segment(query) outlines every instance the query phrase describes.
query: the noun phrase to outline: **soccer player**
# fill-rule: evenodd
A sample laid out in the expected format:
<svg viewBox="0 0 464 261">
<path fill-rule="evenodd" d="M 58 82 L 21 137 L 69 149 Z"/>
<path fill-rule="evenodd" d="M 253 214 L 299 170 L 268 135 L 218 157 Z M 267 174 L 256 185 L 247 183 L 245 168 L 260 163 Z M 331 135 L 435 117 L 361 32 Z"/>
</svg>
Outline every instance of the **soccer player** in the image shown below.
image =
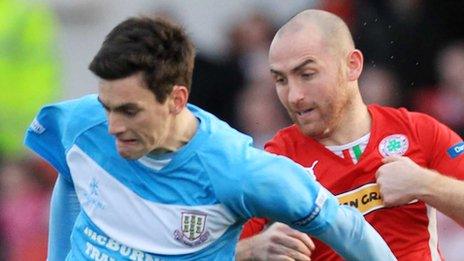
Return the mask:
<svg viewBox="0 0 464 261">
<path fill-rule="evenodd" d="M 147 18 L 131 18 L 117 25 L 107 36 L 101 48 L 90 64 L 90 70 L 101 79 L 98 94 L 47 106 L 42 109 L 27 131 L 25 142 L 30 148 L 50 162 L 60 173 L 52 196 L 50 230 L 49 261 L 62 260 L 233 260 L 236 243 L 244 222 L 254 216 L 264 216 L 289 224 L 326 242 L 345 258 L 355 260 L 393 260 L 394 256 L 381 238 L 356 209 L 338 205 L 336 198 L 322 187 L 299 165 L 286 158 L 253 148 L 251 139 L 233 129 L 207 112 L 187 103 L 193 67 L 194 51 L 193 45 L 182 29 L 166 21 Z M 309 237 L 301 239 L 311 247 Z"/>
<path fill-rule="evenodd" d="M 295 124 L 280 131 L 265 146 L 266 150 L 279 155 L 284 155 L 314 171 L 317 180 L 337 197 L 340 203 L 358 208 L 385 240 L 399 260 L 440 260 L 437 242 L 435 208 L 464 225 L 464 171 L 464 143 L 460 137 L 444 125 L 425 114 L 375 105 L 365 105 L 360 94 L 357 81 L 363 68 L 363 55 L 354 45 L 352 37 L 345 23 L 337 16 L 321 10 L 306 10 L 294 17 L 277 32 L 271 44 L 269 55 L 270 69 L 274 79 L 278 97 Z M 300 242 L 296 248 L 298 238 L 291 235 L 297 232 L 277 222 L 262 234 L 240 241 L 237 247 L 237 257 L 245 258 L 271 259 L 277 255 L 289 256 L 311 251 Z M 338 255 L 317 239 L 311 260 L 341 260 Z M 264 229 L 267 219 L 249 221 L 244 230 L 244 237 L 255 234 Z"/>
</svg>

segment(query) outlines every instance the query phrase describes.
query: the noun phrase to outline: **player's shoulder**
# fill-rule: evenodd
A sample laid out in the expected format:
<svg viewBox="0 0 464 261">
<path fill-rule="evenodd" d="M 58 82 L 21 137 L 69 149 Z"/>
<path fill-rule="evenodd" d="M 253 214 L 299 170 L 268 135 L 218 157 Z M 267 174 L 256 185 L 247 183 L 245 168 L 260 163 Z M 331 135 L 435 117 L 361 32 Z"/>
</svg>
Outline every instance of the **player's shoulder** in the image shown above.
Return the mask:
<svg viewBox="0 0 464 261">
<path fill-rule="evenodd" d="M 299 130 L 297 125 L 296 124 L 292 124 L 292 125 L 285 127 L 277 131 L 276 135 L 272 138 L 281 138 L 285 137 L 285 138 L 294 136 L 299 134 Z"/>
<path fill-rule="evenodd" d="M 409 126 L 436 124 L 438 121 L 431 116 L 421 112 L 413 111 L 407 109 L 403 107 L 397 108 L 372 104 L 368 106 L 370 113 L 380 121 L 385 124 L 405 124 Z"/>
<path fill-rule="evenodd" d="M 202 146 L 198 147 L 198 153 L 206 157 L 219 159 L 220 157 L 223 164 L 227 163 L 232 160 L 236 159 L 240 156 L 240 152 L 244 150 L 252 145 L 252 138 L 238 131 L 230 126 L 225 122 L 219 119 L 212 114 L 198 107 L 189 104 L 188 108 L 200 121 L 200 129 L 202 141 Z"/>
<path fill-rule="evenodd" d="M 213 173 L 214 179 L 220 182 L 227 180 L 232 180 L 239 179 L 244 175 L 248 175 L 252 169 L 260 169 L 256 167 L 265 164 L 272 166 L 275 155 L 272 155 L 264 150 L 253 147 L 252 138 L 238 131 L 209 113 L 197 107 L 189 106 L 189 108 L 201 121 L 200 125 L 201 145 L 196 148 L 196 153 L 208 173 Z M 221 177 L 221 180 L 217 180 L 216 177 Z"/>
<path fill-rule="evenodd" d="M 91 95 L 86 95 L 79 98 L 61 101 L 56 103 L 48 104 L 42 107 L 39 113 L 43 115 L 48 114 L 55 116 L 66 117 L 70 117 L 78 115 L 80 113 L 92 113 L 94 114 L 89 115 L 85 115 L 87 119 L 92 119 L 96 116 L 101 116 L 94 113 L 98 112 L 102 110 L 101 105 L 99 103 L 96 94 L 89 94 Z"/>
<path fill-rule="evenodd" d="M 283 128 L 277 131 L 276 134 L 267 142 L 274 142 L 282 145 L 291 141 L 298 140 L 302 136 L 300 131 L 297 125 L 293 124 L 291 125 Z"/>
<path fill-rule="evenodd" d="M 284 155 L 291 157 L 291 151 L 294 151 L 296 147 L 302 144 L 306 144 L 311 138 L 307 137 L 302 133 L 297 125 L 293 124 L 278 131 L 270 140 L 266 142 L 265 146 L 265 150 L 275 154 Z"/>
<path fill-rule="evenodd" d="M 99 103 L 96 94 L 87 95 L 80 98 L 69 100 L 47 105 L 42 108 L 31 126 L 48 126 L 42 128 L 54 128 L 56 132 L 61 134 L 63 139 L 72 139 L 84 131 L 93 127 L 106 121 L 106 117 L 103 109 Z"/>
</svg>

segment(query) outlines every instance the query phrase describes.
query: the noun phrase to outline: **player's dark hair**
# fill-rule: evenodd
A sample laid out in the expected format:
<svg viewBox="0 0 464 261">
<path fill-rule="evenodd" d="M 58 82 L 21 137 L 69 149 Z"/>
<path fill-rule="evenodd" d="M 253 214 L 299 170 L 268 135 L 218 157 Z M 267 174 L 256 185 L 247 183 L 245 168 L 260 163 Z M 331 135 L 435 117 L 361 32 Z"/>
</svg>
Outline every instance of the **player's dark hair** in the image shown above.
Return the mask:
<svg viewBox="0 0 464 261">
<path fill-rule="evenodd" d="M 135 73 L 142 72 L 146 85 L 155 95 L 159 103 L 163 103 L 171 92 L 174 85 L 181 85 L 187 87 L 190 91 L 194 61 L 195 51 L 194 46 L 185 32 L 181 27 L 162 19 L 145 17 L 139 17 L 135 18 L 130 18 L 117 25 L 106 37 L 99 51 L 90 64 L 89 68 L 94 74 L 103 79 L 108 80 L 113 80 L 127 77 Z"/>
</svg>

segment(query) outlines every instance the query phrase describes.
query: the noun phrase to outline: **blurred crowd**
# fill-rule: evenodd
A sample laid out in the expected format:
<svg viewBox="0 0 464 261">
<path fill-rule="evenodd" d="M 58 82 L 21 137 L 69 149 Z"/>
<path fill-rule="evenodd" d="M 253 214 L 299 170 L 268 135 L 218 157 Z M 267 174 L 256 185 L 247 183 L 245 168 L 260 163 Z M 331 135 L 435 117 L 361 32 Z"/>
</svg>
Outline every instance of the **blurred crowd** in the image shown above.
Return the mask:
<svg viewBox="0 0 464 261">
<path fill-rule="evenodd" d="M 359 0 L 320 0 L 306 6 L 328 10 L 344 18 L 353 33 L 357 47 L 363 51 L 365 60 L 364 71 L 360 81 L 361 91 L 366 102 L 402 107 L 429 113 L 464 137 L 464 17 L 461 13 L 464 8 L 464 1 L 406 0 L 382 0 L 377 1 Z M 0 0 L 0 83 L 2 94 L 0 101 L 0 260 L 45 260 L 47 236 L 48 204 L 56 173 L 44 162 L 21 149 L 21 136 L 41 104 L 59 99 L 60 60 L 54 54 L 53 33 L 60 21 L 53 14 L 53 9 L 45 10 L 43 4 L 34 7 L 30 4 L 20 5 L 21 1 Z M 228 44 L 223 51 L 224 55 L 220 57 L 209 56 L 200 51 L 196 62 L 191 97 L 191 102 L 206 109 L 254 138 L 255 146 L 260 147 L 281 128 L 290 122 L 275 93 L 267 65 L 267 52 L 277 25 L 269 14 L 257 10 L 238 20 L 227 30 Z M 439 216 L 439 238 L 442 251 L 447 260 L 462 260 L 463 253 L 464 230 L 447 218 Z"/>
</svg>

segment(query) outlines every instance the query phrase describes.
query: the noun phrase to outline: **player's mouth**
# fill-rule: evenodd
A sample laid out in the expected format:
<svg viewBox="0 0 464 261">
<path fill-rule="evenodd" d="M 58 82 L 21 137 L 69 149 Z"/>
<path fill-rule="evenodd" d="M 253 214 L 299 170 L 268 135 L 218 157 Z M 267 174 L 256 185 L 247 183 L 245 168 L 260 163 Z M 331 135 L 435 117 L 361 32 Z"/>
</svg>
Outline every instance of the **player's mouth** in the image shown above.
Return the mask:
<svg viewBox="0 0 464 261">
<path fill-rule="evenodd" d="M 128 146 L 129 145 L 133 145 L 137 143 L 137 139 L 119 139 L 118 137 L 117 141 L 118 145 Z"/>
<path fill-rule="evenodd" d="M 303 116 L 310 113 L 310 112 L 314 110 L 312 107 L 311 109 L 309 109 L 302 111 L 296 112 L 299 116 Z"/>
<path fill-rule="evenodd" d="M 298 122 L 306 122 L 312 120 L 314 120 L 315 108 L 313 108 L 315 107 L 303 110 L 295 111 L 295 116 Z"/>
<path fill-rule="evenodd" d="M 311 114 L 314 110 L 314 108 L 312 108 L 308 109 L 299 111 L 296 111 L 297 116 L 300 117 L 306 117 L 310 115 L 311 115 Z"/>
</svg>

